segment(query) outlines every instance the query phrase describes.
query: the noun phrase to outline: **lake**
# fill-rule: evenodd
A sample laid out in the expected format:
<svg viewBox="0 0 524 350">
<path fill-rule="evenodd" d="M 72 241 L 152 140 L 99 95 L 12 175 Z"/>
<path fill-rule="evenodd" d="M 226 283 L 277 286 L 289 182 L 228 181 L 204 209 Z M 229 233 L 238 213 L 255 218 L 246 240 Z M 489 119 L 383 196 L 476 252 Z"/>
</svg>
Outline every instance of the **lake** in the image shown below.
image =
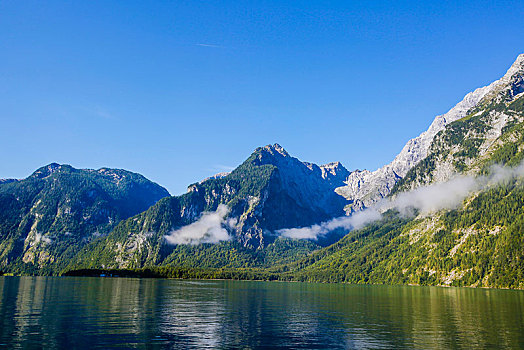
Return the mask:
<svg viewBox="0 0 524 350">
<path fill-rule="evenodd" d="M 309 349 L 410 348 L 423 349 L 472 348 L 524 348 L 524 291 L 455 288 L 421 287 L 231 281 L 206 281 L 116 278 L 32 277 L 0 277 L 0 348 L 140 348 L 213 349 L 236 348 L 251 349 L 278 348 Z"/>
</svg>

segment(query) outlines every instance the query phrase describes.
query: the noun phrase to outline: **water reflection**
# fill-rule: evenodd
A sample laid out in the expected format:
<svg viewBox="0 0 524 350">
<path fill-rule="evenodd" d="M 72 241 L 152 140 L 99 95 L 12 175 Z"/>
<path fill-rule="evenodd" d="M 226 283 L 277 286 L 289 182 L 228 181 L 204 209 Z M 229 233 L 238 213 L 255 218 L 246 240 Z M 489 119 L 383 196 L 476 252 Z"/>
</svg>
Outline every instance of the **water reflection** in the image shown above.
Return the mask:
<svg viewBox="0 0 524 350">
<path fill-rule="evenodd" d="M 192 281 L 100 278 L 64 278 L 2 277 L 0 281 L 0 347 L 29 348 L 109 348 L 113 347 L 136 348 L 306 348 L 310 349 L 365 348 L 491 348 L 495 347 L 524 348 L 524 292 L 517 291 L 395 286 L 361 286 L 324 284 L 244 282 L 222 281 Z"/>
</svg>

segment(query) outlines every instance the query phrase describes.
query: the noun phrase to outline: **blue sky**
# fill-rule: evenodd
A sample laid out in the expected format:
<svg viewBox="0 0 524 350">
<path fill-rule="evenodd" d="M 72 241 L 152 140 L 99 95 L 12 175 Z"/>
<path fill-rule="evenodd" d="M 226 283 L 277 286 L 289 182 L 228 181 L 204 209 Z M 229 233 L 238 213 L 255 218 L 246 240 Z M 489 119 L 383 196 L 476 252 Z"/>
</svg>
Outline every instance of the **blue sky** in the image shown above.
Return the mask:
<svg viewBox="0 0 524 350">
<path fill-rule="evenodd" d="M 0 177 L 25 177 L 40 166 L 56 161 L 83 168 L 116 167 L 138 172 L 168 188 L 172 194 L 184 193 L 188 184 L 238 165 L 258 146 L 277 142 L 299 159 L 320 164 L 339 160 L 349 169 L 375 169 L 393 159 L 407 140 L 425 130 L 435 115 L 445 113 L 468 92 L 499 78 L 524 48 L 523 1 L 424 2 L 420 1 L 314 1 L 176 1 L 170 2 L 96 1 L 80 2 L 0 1 Z"/>
</svg>

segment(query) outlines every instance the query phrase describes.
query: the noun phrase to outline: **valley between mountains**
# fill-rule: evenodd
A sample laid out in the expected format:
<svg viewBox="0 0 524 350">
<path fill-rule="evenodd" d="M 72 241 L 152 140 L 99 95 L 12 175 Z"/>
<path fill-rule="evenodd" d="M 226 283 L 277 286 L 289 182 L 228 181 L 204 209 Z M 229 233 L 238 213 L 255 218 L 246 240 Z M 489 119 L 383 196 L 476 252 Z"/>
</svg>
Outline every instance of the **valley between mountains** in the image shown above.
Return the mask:
<svg viewBox="0 0 524 350">
<path fill-rule="evenodd" d="M 0 268 L 5 274 L 26 275 L 96 274 L 101 271 L 144 276 L 194 278 L 223 278 L 486 287 L 524 289 L 524 57 L 522 53 L 499 80 L 471 92 L 447 113 L 436 117 L 426 131 L 409 141 L 392 162 L 375 171 L 347 169 L 338 162 L 321 165 L 304 162 L 294 157 L 278 144 L 259 147 L 237 168 L 190 185 L 184 195 L 171 196 L 166 189 L 139 174 L 119 169 L 76 169 L 68 165 L 54 163 L 42 167 L 26 178 L 0 180 Z"/>
</svg>

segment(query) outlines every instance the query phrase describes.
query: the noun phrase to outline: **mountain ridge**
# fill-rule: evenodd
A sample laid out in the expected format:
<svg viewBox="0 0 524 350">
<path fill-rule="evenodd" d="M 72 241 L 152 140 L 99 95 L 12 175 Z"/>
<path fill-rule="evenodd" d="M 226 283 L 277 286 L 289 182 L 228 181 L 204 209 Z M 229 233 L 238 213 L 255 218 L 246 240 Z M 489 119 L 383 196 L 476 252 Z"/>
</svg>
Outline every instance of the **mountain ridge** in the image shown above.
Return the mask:
<svg viewBox="0 0 524 350">
<path fill-rule="evenodd" d="M 409 140 L 392 162 L 372 172 L 368 170 L 356 171 L 350 174 L 346 180 L 345 185 L 335 189 L 338 193 L 353 202 L 347 209 L 348 213 L 362 209 L 389 195 L 395 184 L 407 174 L 409 170 L 426 157 L 434 137 L 448 125 L 453 122 L 465 117 L 471 109 L 478 105 L 482 100 L 499 86 L 510 80 L 513 75 L 520 73 L 524 59 L 524 54 L 520 54 L 503 77 L 486 86 L 476 89 L 468 94 L 457 104 L 446 113 L 435 118 L 428 129 L 415 138 Z"/>
<path fill-rule="evenodd" d="M 82 260 L 90 262 L 85 266 L 81 261 L 75 266 L 93 268 L 136 268 L 173 262 L 184 263 L 183 255 L 188 259 L 188 254 L 204 254 L 206 260 L 199 262 L 208 267 L 230 266 L 231 262 L 223 260 L 223 256 L 234 254 L 235 259 L 240 259 L 239 254 L 258 256 L 264 255 L 282 245 L 292 247 L 289 252 L 280 254 L 303 254 L 319 247 L 317 243 L 327 245 L 332 238 L 327 237 L 315 243 L 299 242 L 290 245 L 289 240 L 279 239 L 278 229 L 315 224 L 344 214 L 343 208 L 348 203 L 333 190 L 348 172 L 340 163 L 330 163 L 322 168 L 312 163 L 303 162 L 292 156 L 279 144 L 257 147 L 246 160 L 226 176 L 189 185 L 187 194 L 165 198 L 146 211 L 119 224 L 112 233 L 92 245 Z M 191 244 L 167 244 L 165 237 L 170 236 L 170 242 L 180 242 L 184 240 L 173 235 L 189 234 Z M 216 239 L 215 244 L 196 244 L 201 236 L 204 242 Z M 211 263 L 209 256 L 215 256 L 217 262 Z M 221 234 L 213 239 L 213 232 Z M 91 261 L 93 256 L 103 257 Z M 220 206 L 227 205 L 227 211 Z M 226 234 L 231 238 L 224 240 Z"/>
<path fill-rule="evenodd" d="M 2 268 L 12 265 L 20 267 L 28 264 L 37 269 L 52 266 L 61 255 L 70 256 L 94 237 L 108 233 L 117 222 L 144 210 L 169 193 L 166 189 L 148 180 L 141 175 L 123 170 L 102 168 L 96 171 L 89 169 L 77 169 L 65 164 L 52 163 L 38 169 L 24 179 L 0 183 L 0 206 L 3 210 L 0 232 L 0 264 Z"/>
<path fill-rule="evenodd" d="M 417 284 L 509 288 L 524 288 L 524 203 L 524 175 L 524 55 L 520 55 L 502 78 L 469 94 L 447 113 L 436 117 L 428 130 L 408 142 L 393 162 L 374 172 L 356 170 L 351 172 L 338 162 L 321 165 L 300 161 L 278 144 L 257 147 L 245 161 L 229 173 L 211 177 L 188 186 L 188 192 L 179 196 L 165 196 L 135 215 L 110 215 L 109 202 L 122 210 L 126 200 L 122 194 L 134 189 L 129 183 L 142 183 L 139 175 L 116 169 L 80 170 L 54 163 L 38 169 L 26 179 L 0 181 L 0 268 L 10 273 L 54 274 L 77 269 L 154 269 L 168 272 L 166 276 L 191 277 L 187 272 L 196 269 L 216 269 L 196 276 L 241 277 L 258 276 L 286 280 L 363 283 Z M 454 185 L 437 195 L 449 205 L 429 207 L 424 211 L 413 202 L 416 194 L 426 194 L 426 201 L 436 200 L 426 192 L 417 192 L 439 184 Z M 354 214 L 356 223 L 361 218 L 366 225 L 349 225 L 345 214 L 361 210 L 385 197 L 391 203 L 404 198 L 404 207 L 387 206 L 376 216 L 365 216 L 374 209 Z M 317 240 L 294 239 L 280 233 L 295 228 L 323 232 Z M 490 171 L 503 165 L 513 167 L 502 181 L 480 185 Z M 87 230 L 64 219 L 75 215 L 91 225 Z M 358 198 L 344 198 L 340 190 L 353 184 Z M 69 206 L 71 200 L 94 205 Z M 452 182 L 457 179 L 479 184 L 463 189 L 468 182 Z M 373 175 L 382 182 L 369 182 Z"/>
</svg>

